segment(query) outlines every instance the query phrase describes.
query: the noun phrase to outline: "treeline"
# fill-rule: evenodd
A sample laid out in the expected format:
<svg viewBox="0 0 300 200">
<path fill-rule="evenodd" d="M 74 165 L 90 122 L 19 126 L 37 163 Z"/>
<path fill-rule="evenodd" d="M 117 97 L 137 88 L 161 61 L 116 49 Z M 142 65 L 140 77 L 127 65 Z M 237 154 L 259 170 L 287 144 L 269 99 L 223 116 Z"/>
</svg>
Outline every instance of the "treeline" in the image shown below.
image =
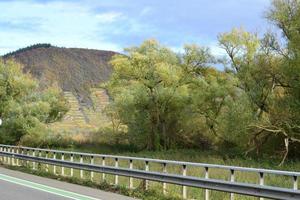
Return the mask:
<svg viewBox="0 0 300 200">
<path fill-rule="evenodd" d="M 157 150 L 183 147 L 188 148 L 234 149 L 241 152 L 250 153 L 268 153 L 285 159 L 288 154 L 297 156 L 300 149 L 300 23 L 300 3 L 296 0 L 287 1 L 283 0 L 274 0 L 266 17 L 280 29 L 283 36 L 279 38 L 274 34 L 269 32 L 260 38 L 257 33 L 248 32 L 242 29 L 234 29 L 230 32 L 220 34 L 218 38 L 219 44 L 227 55 L 222 61 L 225 67 L 224 71 L 217 70 L 214 66 L 218 60 L 210 52 L 208 48 L 191 45 L 185 45 L 183 53 L 179 54 L 153 40 L 145 41 L 141 46 L 126 49 L 126 55 L 116 55 L 111 62 L 114 70 L 111 79 L 106 85 L 113 100 L 107 111 L 112 120 L 115 130 L 121 125 L 126 125 L 129 142 L 141 149 Z"/>
<path fill-rule="evenodd" d="M 52 47 L 52 45 L 48 43 L 40 43 L 36 44 L 23 48 L 17 50 L 12 52 L 6 53 L 8 54 L 3 55 L 3 58 L 7 58 L 16 54 L 24 52 L 30 50 L 40 48 L 48 48 Z"/>
</svg>

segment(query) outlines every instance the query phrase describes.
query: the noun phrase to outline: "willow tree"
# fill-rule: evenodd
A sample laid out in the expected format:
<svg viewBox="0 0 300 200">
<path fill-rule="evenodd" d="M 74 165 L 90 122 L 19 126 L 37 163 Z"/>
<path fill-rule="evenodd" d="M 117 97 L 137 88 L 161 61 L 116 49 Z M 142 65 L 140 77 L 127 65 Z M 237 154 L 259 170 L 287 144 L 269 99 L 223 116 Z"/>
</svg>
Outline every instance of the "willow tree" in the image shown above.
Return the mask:
<svg viewBox="0 0 300 200">
<path fill-rule="evenodd" d="M 43 90 L 39 89 L 39 82 L 33 78 L 30 74 L 24 74 L 22 70 L 22 66 L 11 60 L 6 61 L 0 60 L 0 118 L 4 121 L 0 129 L 0 139 L 2 143 L 15 143 L 20 141 L 24 137 L 28 135 L 33 134 L 37 136 L 41 134 L 45 131 L 45 124 L 55 121 L 61 118 L 68 108 L 67 105 L 58 88 L 54 87 L 50 87 Z M 38 137 L 31 137 L 36 139 Z"/>
<path fill-rule="evenodd" d="M 188 95 L 187 87 L 184 81 L 184 70 L 179 66 L 180 61 L 179 57 L 169 49 L 159 44 L 153 40 L 147 40 L 139 47 L 126 49 L 126 55 L 116 55 L 111 62 L 114 70 L 112 77 L 109 83 L 109 91 L 113 98 L 116 110 L 118 110 L 121 121 L 127 125 L 131 136 L 131 140 L 139 140 L 134 142 L 151 150 L 166 149 L 171 146 L 178 132 L 177 122 L 186 104 Z"/>
<path fill-rule="evenodd" d="M 185 45 L 183 53 L 177 54 L 153 40 L 149 40 L 144 42 L 141 46 L 132 48 L 126 50 L 126 55 L 118 55 L 113 58 L 112 63 L 114 70 L 112 77 L 108 84 L 108 88 L 113 100 L 112 105 L 123 123 L 127 125 L 130 134 L 130 138 L 135 144 L 139 144 L 151 150 L 164 149 L 181 146 L 186 147 L 189 145 L 200 147 L 203 143 L 212 143 L 221 138 L 223 134 L 217 133 L 219 128 L 219 119 L 228 102 L 229 91 L 232 86 L 230 76 L 211 67 L 214 59 L 207 48 L 200 47 L 196 45 Z"/>
<path fill-rule="evenodd" d="M 283 55 L 282 52 L 287 52 L 290 50 L 281 48 L 279 53 L 279 46 L 273 35 L 267 34 L 262 38 L 258 38 L 257 34 L 248 32 L 241 29 L 234 29 L 230 32 L 221 34 L 219 37 L 220 44 L 226 51 L 231 64 L 232 73 L 238 80 L 237 86 L 248 96 L 253 112 L 253 122 L 248 125 L 249 131 L 253 133 L 249 145 L 251 146 L 250 150 L 259 150 L 265 147 L 270 147 L 270 143 L 272 144 L 269 150 L 273 151 L 281 147 L 285 148 L 284 152 L 283 161 L 286 157 L 288 152 L 289 142 L 294 142 L 299 141 L 299 118 L 297 115 L 299 107 L 299 98 L 295 94 L 297 85 L 299 81 L 299 73 L 293 69 L 299 67 L 299 63 L 295 65 L 290 70 L 287 63 L 290 63 L 290 55 Z M 287 72 L 293 71 L 294 75 L 287 76 Z M 291 80 L 294 84 L 289 84 Z"/>
<path fill-rule="evenodd" d="M 275 40 L 271 43 L 272 50 L 283 57 L 283 62 L 280 68 L 280 76 L 278 79 L 278 85 L 283 88 L 282 97 L 278 103 L 278 119 L 279 123 L 269 131 L 283 135 L 285 143 L 285 158 L 290 150 L 289 145 L 300 144 L 300 0 L 273 0 L 271 8 L 267 14 L 268 19 L 278 27 L 282 34 L 282 39 L 286 41 L 281 46 L 280 43 Z"/>
</svg>

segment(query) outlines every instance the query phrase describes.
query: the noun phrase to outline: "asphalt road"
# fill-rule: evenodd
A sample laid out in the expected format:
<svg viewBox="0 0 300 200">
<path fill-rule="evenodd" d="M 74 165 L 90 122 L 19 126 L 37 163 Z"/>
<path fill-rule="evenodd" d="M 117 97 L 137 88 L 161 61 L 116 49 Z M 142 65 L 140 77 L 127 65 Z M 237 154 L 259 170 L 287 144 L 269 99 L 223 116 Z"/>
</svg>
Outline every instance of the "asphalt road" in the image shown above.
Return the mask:
<svg viewBox="0 0 300 200">
<path fill-rule="evenodd" d="M 68 200 L 72 199 L 77 200 L 134 200 L 128 197 L 91 188 L 63 182 L 20 172 L 7 169 L 0 167 L 0 200 Z"/>
<path fill-rule="evenodd" d="M 39 200 L 43 199 L 52 200 L 64 200 L 68 199 L 68 198 L 53 194 L 41 191 L 24 186 L 9 182 L 1 180 L 0 181 L 0 199 L 7 200 L 22 200 L 26 199 L 31 200 Z"/>
</svg>

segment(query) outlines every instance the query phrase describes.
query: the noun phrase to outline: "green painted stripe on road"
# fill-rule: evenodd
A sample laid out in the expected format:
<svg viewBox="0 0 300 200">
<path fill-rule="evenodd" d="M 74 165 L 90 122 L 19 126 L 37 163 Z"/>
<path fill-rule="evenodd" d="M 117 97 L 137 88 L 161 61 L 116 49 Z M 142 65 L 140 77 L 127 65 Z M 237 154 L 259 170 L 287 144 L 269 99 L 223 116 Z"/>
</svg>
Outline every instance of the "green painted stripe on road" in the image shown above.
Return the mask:
<svg viewBox="0 0 300 200">
<path fill-rule="evenodd" d="M 67 191 L 60 189 L 44 185 L 36 183 L 21 179 L 5 175 L 1 174 L 0 175 L 0 179 L 6 181 L 20 185 L 38 190 L 53 194 L 76 200 L 102 200 L 100 199 L 99 199 L 83 195 L 72 192 Z"/>
</svg>

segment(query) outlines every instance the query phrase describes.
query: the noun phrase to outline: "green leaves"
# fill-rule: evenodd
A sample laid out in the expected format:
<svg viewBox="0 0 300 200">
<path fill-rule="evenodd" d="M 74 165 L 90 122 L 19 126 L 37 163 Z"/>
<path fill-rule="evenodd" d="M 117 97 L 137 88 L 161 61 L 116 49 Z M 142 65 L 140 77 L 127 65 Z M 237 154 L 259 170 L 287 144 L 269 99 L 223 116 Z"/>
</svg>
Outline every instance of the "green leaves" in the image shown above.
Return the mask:
<svg viewBox="0 0 300 200">
<path fill-rule="evenodd" d="M 257 51 L 259 47 L 259 40 L 256 34 L 251 34 L 253 33 L 248 32 L 241 28 L 239 29 L 234 28 L 231 32 L 227 33 L 220 34 L 218 38 L 220 46 L 225 50 L 229 57 L 232 63 L 232 67 L 238 72 L 240 70 L 240 66 L 244 63 L 248 63 L 252 61 L 254 58 L 254 56 Z"/>
<path fill-rule="evenodd" d="M 111 62 L 114 68 L 114 72 L 110 81 L 107 86 L 114 100 L 113 107 L 120 117 L 121 122 L 127 125 L 131 140 L 135 144 L 140 144 L 140 148 L 146 148 L 154 150 L 171 148 L 175 145 L 182 145 L 186 142 L 181 139 L 186 138 L 187 132 L 191 132 L 192 137 L 199 132 L 199 125 L 193 124 L 194 127 L 189 127 L 185 125 L 193 117 L 201 118 L 196 123 L 200 122 L 207 127 L 208 135 L 210 127 L 215 125 L 216 120 L 223 105 L 223 101 L 228 95 L 228 91 L 230 80 L 224 73 L 219 72 L 208 66 L 216 60 L 210 53 L 208 48 L 204 48 L 194 45 L 186 45 L 184 54 L 176 54 L 169 49 L 152 40 L 144 42 L 140 47 L 128 48 L 126 56 L 116 56 Z"/>
<path fill-rule="evenodd" d="M 67 110 L 67 106 L 65 100 L 62 98 L 61 93 L 56 87 L 50 88 L 43 91 L 39 90 L 38 81 L 34 79 L 28 74 L 23 74 L 22 67 L 18 64 L 11 60 L 4 61 L 0 59 L 0 114 L 4 124 L 0 128 L 0 139 L 2 143 L 14 143 L 19 141 L 24 136 L 31 133 L 32 131 L 37 130 L 36 127 L 39 127 L 39 132 L 43 126 L 45 131 L 44 123 L 52 122 L 62 117 L 62 116 Z"/>
<path fill-rule="evenodd" d="M 139 144 L 141 148 L 146 148 L 154 150 L 176 147 L 198 147 L 202 144 L 209 144 L 211 148 L 236 147 L 243 151 L 252 150 L 273 152 L 285 148 L 284 159 L 287 155 L 289 143 L 300 142 L 300 47 L 300 0 L 273 0 L 273 6 L 268 14 L 268 18 L 280 28 L 286 41 L 281 44 L 274 34 L 268 32 L 262 39 L 255 33 L 248 32 L 241 28 L 234 28 L 231 32 L 219 34 L 219 45 L 224 49 L 227 54 L 226 63 L 230 64 L 231 70 L 219 71 L 212 67 L 216 61 L 207 48 L 194 45 L 185 45 L 183 53 L 177 54 L 153 40 L 145 41 L 141 46 L 126 49 L 126 55 L 117 55 L 111 62 L 114 68 L 113 75 L 107 86 L 113 99 L 112 110 L 117 113 L 121 123 L 127 126 L 129 134 L 133 144 Z"/>
<path fill-rule="evenodd" d="M 299 116 L 300 88 L 300 58 L 299 54 L 300 24 L 300 2 L 297 0 L 274 0 L 271 9 L 268 13 L 268 18 L 277 25 L 283 34 L 284 44 L 281 46 L 274 34 L 268 33 L 261 39 L 257 38 L 257 34 L 252 34 L 243 30 L 234 29 L 229 33 L 221 34 L 219 38 L 220 44 L 226 51 L 235 75 L 238 80 L 238 86 L 248 98 L 249 105 L 252 110 L 254 118 L 247 126 L 252 133 L 250 137 L 250 147 L 258 152 L 262 150 L 273 151 L 277 149 L 284 148 L 284 152 L 283 161 L 289 152 L 289 143 L 294 144 L 300 141 L 300 129 L 298 128 L 300 120 Z"/>
<path fill-rule="evenodd" d="M 142 140 L 141 145 L 145 146 L 149 149 L 153 149 L 168 148 L 171 144 L 172 134 L 169 126 L 173 123 L 177 121 L 184 104 L 182 102 L 188 97 L 187 88 L 184 81 L 184 72 L 177 54 L 153 40 L 149 40 L 144 42 L 140 47 L 135 47 L 127 49 L 127 56 L 116 56 L 111 62 L 114 68 L 114 72 L 108 86 L 110 93 L 113 96 L 115 108 L 121 117 L 121 121 L 126 124 L 129 128 L 130 133 L 135 134 L 139 134 L 138 138 Z"/>
</svg>

